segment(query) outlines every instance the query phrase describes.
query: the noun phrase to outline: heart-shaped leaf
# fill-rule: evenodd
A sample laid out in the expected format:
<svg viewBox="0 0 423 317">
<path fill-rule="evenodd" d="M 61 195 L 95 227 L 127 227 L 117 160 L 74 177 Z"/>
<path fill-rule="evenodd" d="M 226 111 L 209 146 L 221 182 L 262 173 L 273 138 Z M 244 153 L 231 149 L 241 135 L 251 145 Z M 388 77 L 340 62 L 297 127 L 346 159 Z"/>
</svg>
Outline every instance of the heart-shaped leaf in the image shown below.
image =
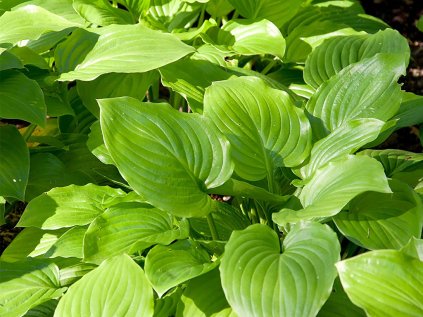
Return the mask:
<svg viewBox="0 0 423 317">
<path fill-rule="evenodd" d="M 13 197 L 24 200 L 26 186 L 28 181 L 29 169 L 29 152 L 26 143 L 16 128 L 10 124 L 5 126 L 0 126 L 0 153 L 2 153 L 2 157 L 0 161 L 0 196 L 7 197 Z"/>
<path fill-rule="evenodd" d="M 100 186 L 92 184 L 82 186 L 71 185 L 66 187 L 57 187 L 39 196 L 31 201 L 27 206 L 24 213 L 20 219 L 18 226 L 24 227 L 28 227 L 32 226 L 44 229 L 55 229 L 77 225 L 83 225 L 88 224 L 106 209 L 108 200 L 118 196 L 125 196 L 125 193 L 119 189 L 114 189 L 107 186 Z"/>
<path fill-rule="evenodd" d="M 303 223 L 294 227 L 288 234 L 283 242 L 282 252 L 278 236 L 268 227 L 257 223 L 242 231 L 235 231 L 226 245 L 220 268 L 223 289 L 230 305 L 239 316 L 298 317 L 315 316 L 330 294 L 333 282 L 336 276 L 335 262 L 339 260 L 340 247 L 335 233 L 328 226 L 315 223 Z"/>
<path fill-rule="evenodd" d="M 137 73 L 146 72 L 160 67 L 180 59 L 186 55 L 194 52 L 194 48 L 187 45 L 178 40 L 174 35 L 152 30 L 137 24 L 138 25 L 112 25 L 101 28 L 101 34 L 91 51 L 87 55 L 82 63 L 77 66 L 75 70 L 61 75 L 59 80 L 66 81 L 77 79 L 86 81 L 94 79 L 103 74 L 114 72 L 121 73 Z"/>
<path fill-rule="evenodd" d="M 423 288 L 423 262 L 419 259 L 411 256 L 407 253 L 403 251 L 391 250 L 376 250 L 337 263 L 337 267 L 342 284 L 346 292 L 353 303 L 365 310 L 368 316 L 380 317 L 391 316 L 408 316 L 418 317 L 423 315 L 423 294 L 421 291 Z"/>
<path fill-rule="evenodd" d="M 407 65 L 409 60 L 410 50 L 406 39 L 397 31 L 390 29 L 386 29 L 375 34 L 355 35 L 351 36 L 335 37 L 327 40 L 314 50 L 307 58 L 304 70 L 304 79 L 306 83 L 315 88 L 320 86 L 324 82 L 344 68 L 351 64 L 358 62 L 366 58 L 372 57 L 378 53 L 389 53 L 402 54 Z"/>
<path fill-rule="evenodd" d="M 215 83 L 205 91 L 204 116 L 210 117 L 213 121 L 229 140 L 233 149 L 232 153 L 235 163 L 235 172 L 243 178 L 253 181 L 260 180 L 267 177 L 269 184 L 273 184 L 273 175 L 275 167 L 284 166 L 295 166 L 300 164 L 308 157 L 311 145 L 311 136 L 310 125 L 303 111 L 295 106 L 293 100 L 283 91 L 271 88 L 262 80 L 255 77 L 241 77 Z"/>
<path fill-rule="evenodd" d="M 404 246 L 413 236 L 419 238 L 422 232 L 423 218 L 423 205 L 419 196 L 406 184 L 397 180 L 392 179 L 389 184 L 394 194 L 387 194 L 372 192 L 365 193 L 352 200 L 349 205 L 348 211 L 342 212 L 334 217 L 335 223 L 343 235 L 357 244 L 371 250 L 378 249 L 398 249 Z"/>
<path fill-rule="evenodd" d="M 307 111 L 315 117 L 313 131 L 320 137 L 335 129 L 351 119 L 360 118 L 375 118 L 385 121 L 395 115 L 399 108 L 402 96 L 400 86 L 397 82 L 398 78 L 405 73 L 404 56 L 400 54 L 379 53 L 373 57 L 351 65 L 345 68 L 321 85 L 317 91 L 311 98 L 306 106 Z M 318 129 L 323 131 L 314 131 Z"/>
<path fill-rule="evenodd" d="M 143 196 L 149 203 L 158 208 L 182 217 L 204 216 L 216 208 L 216 203 L 207 195 L 207 190 L 224 184 L 232 174 L 233 167 L 230 158 L 229 143 L 209 120 L 196 114 L 190 114 L 178 112 L 166 104 L 156 104 L 142 103 L 135 99 L 127 97 L 100 100 L 101 116 L 100 122 L 104 140 L 107 148 L 122 175 L 136 192 Z"/>
<path fill-rule="evenodd" d="M 179 227 L 174 227 L 173 217 L 166 212 L 153 208 L 147 204 L 131 203 L 126 203 L 111 207 L 93 221 L 90 225 L 86 233 L 84 240 L 84 260 L 90 262 L 96 263 L 109 257 L 123 253 L 127 253 L 136 245 L 139 250 L 143 249 L 155 244 L 168 244 L 177 239 L 183 239 L 188 237 L 188 227 L 182 223 Z"/>
<path fill-rule="evenodd" d="M 167 246 L 158 245 L 151 249 L 147 255 L 145 262 L 145 271 L 148 278 L 154 289 L 160 297 L 168 290 L 184 282 L 207 272 L 211 270 L 217 266 L 218 262 L 211 262 L 209 254 L 201 246 L 198 242 L 187 240 L 182 240 Z"/>
<path fill-rule="evenodd" d="M 153 316 L 154 308 L 153 292 L 143 271 L 128 255 L 121 255 L 105 261 L 97 268 L 85 275 L 78 281 L 71 286 L 66 293 L 60 300 L 56 310 L 54 316 L 108 316 L 113 317 L 136 316 Z"/>
<path fill-rule="evenodd" d="M 329 163 L 318 169 L 308 183 L 303 187 L 299 197 L 304 209 L 298 210 L 283 209 L 279 212 L 273 214 L 273 220 L 277 223 L 282 226 L 290 222 L 294 223 L 303 220 L 319 219 L 333 216 L 341 211 L 348 202 L 355 197 L 360 194 L 367 191 L 374 191 L 384 193 L 391 193 L 386 176 L 380 163 L 373 159 L 366 157 L 351 155 Z"/>
<path fill-rule="evenodd" d="M 30 309 L 50 299 L 60 297 L 66 288 L 61 288 L 59 281 L 59 270 L 56 264 L 50 263 L 46 261 L 32 260 L 27 260 L 24 262 L 19 262 L 9 263 L 0 261 L 0 315 L 6 317 L 22 316 Z"/>
</svg>

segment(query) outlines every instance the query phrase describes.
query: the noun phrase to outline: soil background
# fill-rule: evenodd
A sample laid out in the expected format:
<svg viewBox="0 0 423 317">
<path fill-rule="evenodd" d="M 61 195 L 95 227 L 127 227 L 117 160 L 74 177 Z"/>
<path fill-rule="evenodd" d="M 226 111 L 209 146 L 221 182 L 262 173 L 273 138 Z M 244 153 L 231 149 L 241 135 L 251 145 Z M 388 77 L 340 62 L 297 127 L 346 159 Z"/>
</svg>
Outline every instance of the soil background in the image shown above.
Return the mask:
<svg viewBox="0 0 423 317">
<path fill-rule="evenodd" d="M 423 15 L 423 0 L 362 0 L 361 3 L 367 14 L 380 18 L 407 38 L 411 51 L 411 57 L 410 64 L 407 71 L 407 75 L 401 79 L 404 90 L 423 96 L 423 33 L 417 29 L 416 23 L 421 15 Z M 420 132 L 419 127 L 415 126 L 401 129 L 392 134 L 379 148 L 395 148 L 417 152 L 422 152 L 422 145 L 419 138 Z M 6 224 L 0 227 L 0 255 L 21 229 L 15 227 L 25 207 L 24 203 L 18 203 L 13 206 L 6 216 Z"/>
</svg>

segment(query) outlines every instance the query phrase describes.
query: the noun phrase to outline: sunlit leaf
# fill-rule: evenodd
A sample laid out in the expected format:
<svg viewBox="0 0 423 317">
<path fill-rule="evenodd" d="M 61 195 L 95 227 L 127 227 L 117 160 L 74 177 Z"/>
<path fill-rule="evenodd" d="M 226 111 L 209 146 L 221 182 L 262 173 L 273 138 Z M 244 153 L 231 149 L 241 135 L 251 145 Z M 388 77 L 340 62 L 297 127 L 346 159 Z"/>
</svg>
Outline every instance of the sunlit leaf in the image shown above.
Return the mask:
<svg viewBox="0 0 423 317">
<path fill-rule="evenodd" d="M 239 316 L 267 316 L 271 317 L 306 316 L 315 316 L 330 294 L 333 282 L 336 276 L 335 263 L 339 258 L 340 247 L 336 235 L 329 227 L 316 223 L 305 223 L 294 227 L 285 238 L 281 248 L 278 236 L 268 227 L 257 223 L 242 231 L 235 231 L 225 248 L 220 268 L 223 289 L 230 305 Z"/>
<path fill-rule="evenodd" d="M 142 269 L 127 255 L 121 255 L 105 261 L 97 268 L 85 275 L 78 281 L 71 286 L 59 302 L 54 316 L 108 316 L 113 317 L 136 316 L 153 316 L 153 293 Z"/>
<path fill-rule="evenodd" d="M 142 103 L 132 98 L 122 97 L 123 98 L 104 99 L 99 101 L 101 112 L 100 121 L 104 140 L 107 148 L 122 175 L 136 192 L 140 194 L 155 207 L 168 211 L 176 215 L 185 217 L 194 216 L 203 216 L 214 210 L 216 204 L 206 193 L 207 189 L 214 188 L 224 183 L 231 176 L 233 167 L 230 159 L 228 142 L 207 119 L 195 114 L 189 114 L 178 112 L 166 104 L 156 104 Z"/>
</svg>

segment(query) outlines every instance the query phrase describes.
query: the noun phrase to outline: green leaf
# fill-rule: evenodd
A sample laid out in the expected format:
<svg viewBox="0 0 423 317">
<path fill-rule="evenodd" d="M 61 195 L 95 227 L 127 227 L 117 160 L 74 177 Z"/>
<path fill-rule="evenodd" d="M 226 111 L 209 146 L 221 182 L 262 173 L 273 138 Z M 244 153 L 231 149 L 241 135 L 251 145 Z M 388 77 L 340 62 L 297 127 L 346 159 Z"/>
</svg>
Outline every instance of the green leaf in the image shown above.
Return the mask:
<svg viewBox="0 0 423 317">
<path fill-rule="evenodd" d="M 410 56 L 410 50 L 406 39 L 397 31 L 390 29 L 386 29 L 375 34 L 356 35 L 331 38 L 325 41 L 310 54 L 307 59 L 304 70 L 304 79 L 306 83 L 315 88 L 317 88 L 324 82 L 344 68 L 352 64 L 374 56 L 378 53 L 390 53 L 404 55 L 405 68 L 407 66 Z"/>
<path fill-rule="evenodd" d="M 219 262 L 210 262 L 210 256 L 197 242 L 190 240 L 180 240 L 168 246 L 158 245 L 151 249 L 147 255 L 145 262 L 145 269 L 146 275 L 153 287 L 160 297 L 171 288 L 211 270 L 217 266 Z"/>
<path fill-rule="evenodd" d="M 66 230 L 67 229 L 62 229 L 53 231 L 36 228 L 30 227 L 32 228 L 26 228 L 17 235 L 3 252 L 0 259 L 3 261 L 12 262 L 24 260 L 28 257 L 34 257 L 41 256 L 46 253 L 51 246 L 55 243 Z"/>
<path fill-rule="evenodd" d="M 155 244 L 162 244 L 166 245 L 177 239 L 183 239 L 188 237 L 188 226 L 182 222 L 175 228 L 172 216 L 166 212 L 153 208 L 149 205 L 136 203 L 129 204 L 121 204 L 110 208 L 96 218 L 90 225 L 85 235 L 84 242 L 84 261 L 97 263 L 109 257 L 124 253 L 130 254 L 132 249 L 142 250 Z"/>
<path fill-rule="evenodd" d="M 423 261 L 407 255 L 404 251 L 390 250 L 376 250 L 337 263 L 337 267 L 342 284 L 346 292 L 353 303 L 365 310 L 367 315 L 377 317 L 388 316 L 413 316 L 417 317 L 423 315 L 423 294 L 420 289 L 423 289 Z"/>
<path fill-rule="evenodd" d="M 282 59 L 285 52 L 285 40 L 277 27 L 270 21 L 263 19 L 248 20 L 238 19 L 228 21 L 218 32 L 214 40 L 219 49 L 222 45 L 224 50 L 228 50 L 231 55 L 235 54 L 248 55 L 270 54 Z"/>
<path fill-rule="evenodd" d="M 134 190 L 154 206 L 181 217 L 202 216 L 206 215 L 214 209 L 216 203 L 207 195 L 206 190 L 222 185 L 231 176 L 233 169 L 229 154 L 229 143 L 207 119 L 196 114 L 190 114 L 178 112 L 166 104 L 158 104 L 142 103 L 132 98 L 122 97 L 123 98 L 104 99 L 99 101 L 101 112 L 100 119 L 103 136 L 106 146 L 120 172 Z"/>
<path fill-rule="evenodd" d="M 99 107 L 96 99 L 112 98 L 115 97 L 127 96 L 135 98 L 141 101 L 145 98 L 146 92 L 149 87 L 158 76 L 157 72 L 151 72 L 132 74 L 120 74 L 116 73 L 103 75 L 94 80 L 85 82 L 81 81 L 77 81 L 77 90 L 80 97 L 85 106 L 98 118 L 99 116 Z"/>
<path fill-rule="evenodd" d="M 60 287 L 59 280 L 59 268 L 54 264 L 41 261 L 27 261 L 10 263 L 0 261 L 0 315 L 3 317 L 9 317 L 22 316 L 30 309 L 50 299 L 59 297 L 63 293 L 65 289 Z"/>
<path fill-rule="evenodd" d="M 177 305 L 180 300 L 181 295 L 183 290 L 182 287 L 178 287 L 164 296 L 155 300 L 154 315 L 154 317 L 164 317 L 175 316 L 176 312 Z"/>
<path fill-rule="evenodd" d="M 55 299 L 51 299 L 50 301 L 44 302 L 28 311 L 24 316 L 27 317 L 50 317 L 54 315 L 54 312 L 59 301 Z"/>
<path fill-rule="evenodd" d="M 30 79 L 20 72 L 13 70 L 9 70 L 0 72 L 0 117 L 11 119 L 20 119 L 43 126 L 45 125 L 46 110 L 46 106 L 43 93 L 36 81 Z"/>
<path fill-rule="evenodd" d="M 129 12 L 113 6 L 109 1 L 103 0 L 73 0 L 73 6 L 76 12 L 87 21 L 93 24 L 101 26 L 105 26 L 113 24 L 130 24 L 134 22 Z"/>
<path fill-rule="evenodd" d="M 330 294 L 336 274 L 334 263 L 339 260 L 340 247 L 335 233 L 327 226 L 316 223 L 303 223 L 294 227 L 288 234 L 283 242 L 282 252 L 278 236 L 268 227 L 257 223 L 242 231 L 235 231 L 226 245 L 220 268 L 223 289 L 230 305 L 239 316 L 267 316 L 271 317 L 298 316 L 315 316 Z"/>
<path fill-rule="evenodd" d="M 391 177 L 410 168 L 421 166 L 423 161 L 423 154 L 419 153 L 415 153 L 407 151 L 394 149 L 376 150 L 372 149 L 368 149 L 360 152 L 356 155 L 363 155 L 371 157 L 379 161 L 383 165 L 385 172 L 388 177 Z"/>
<path fill-rule="evenodd" d="M 99 186 L 92 184 L 88 184 L 84 186 L 69 185 L 71 186 L 53 188 L 48 192 L 41 195 L 31 201 L 27 206 L 17 226 L 28 227 L 32 226 L 44 229 L 55 229 L 77 225 L 83 225 L 88 224 L 92 221 L 107 208 L 107 204 L 112 198 L 126 195 L 121 189 L 114 189 L 107 186 Z"/>
<path fill-rule="evenodd" d="M 264 18 L 273 22 L 279 28 L 286 22 L 292 18 L 296 13 L 301 6 L 303 0 L 287 0 L 282 2 L 277 0 L 229 0 L 230 4 L 244 17 L 253 19 L 256 18 Z"/>
<path fill-rule="evenodd" d="M 103 74 L 115 72 L 120 73 L 135 73 L 146 72 L 166 65 L 194 52 L 194 48 L 183 43 L 174 36 L 149 29 L 140 25 L 113 25 L 101 28 L 101 34 L 93 48 L 86 56 L 82 63 L 78 64 L 74 71 L 62 74 L 58 80 L 67 81 L 78 79 L 86 81 L 92 80 Z"/>
<path fill-rule="evenodd" d="M 24 201 L 26 185 L 28 181 L 29 169 L 29 152 L 26 143 L 16 128 L 10 125 L 0 126 L 0 153 L 2 153 L 2 157 L 0 161 L 0 196 L 7 197 L 13 197 Z"/>
<path fill-rule="evenodd" d="M 327 134 L 327 131 L 332 131 L 347 121 L 357 118 L 375 118 L 386 121 L 392 117 L 398 111 L 402 97 L 400 86 L 397 82 L 398 78 L 405 73 L 404 58 L 402 55 L 381 53 L 357 63 L 351 65 L 345 68 L 321 85 L 317 91 L 311 98 L 306 105 L 307 111 L 316 118 L 313 120 L 314 128 L 323 130 L 326 132 L 318 131 L 317 135 L 322 134 Z"/>
<path fill-rule="evenodd" d="M 191 108 L 197 113 L 201 113 L 203 109 L 203 102 L 205 90 L 208 87 L 214 82 L 228 79 L 232 74 L 225 69 L 209 61 L 195 59 L 193 58 L 185 58 L 171 64 L 165 66 L 159 69 L 162 79 L 163 84 L 182 95 L 188 102 Z"/>
<path fill-rule="evenodd" d="M 333 289 L 331 295 L 317 315 L 319 317 L 365 317 L 366 315 L 362 309 L 354 305 L 348 297 L 343 288 L 338 278 L 335 281 Z"/>
<path fill-rule="evenodd" d="M 87 141 L 87 146 L 88 148 L 102 163 L 107 164 L 114 164 L 114 162 L 105 146 L 102 134 L 100 123 L 101 122 L 97 121 L 92 124 L 90 128 L 91 130 L 89 137 Z"/>
<path fill-rule="evenodd" d="M 335 159 L 348 154 L 352 154 L 360 148 L 370 142 L 376 139 L 382 130 L 385 124 L 385 122 L 375 119 L 366 118 L 362 119 L 357 119 L 349 121 L 337 128 L 326 137 L 318 141 L 313 146 L 309 160 L 307 165 L 303 166 L 300 170 L 301 175 L 305 179 L 309 177 L 318 169 L 327 163 Z"/>
<path fill-rule="evenodd" d="M 420 32 L 423 32 L 423 16 L 420 16 L 420 17 L 416 25 L 416 26 Z"/>
<path fill-rule="evenodd" d="M 52 31 L 60 31 L 67 28 L 80 26 L 80 24 L 70 21 L 58 15 L 52 13 L 35 5 L 29 4 L 15 10 L 4 13 L 0 18 L 0 43 L 9 43 L 13 45 L 17 44 L 20 40 L 32 40 L 37 39 L 44 33 Z"/>
<path fill-rule="evenodd" d="M 244 179 L 254 181 L 262 179 L 267 176 L 269 183 L 272 183 L 273 169 L 280 166 L 295 166 L 301 164 L 309 155 L 311 144 L 311 133 L 309 123 L 302 110 L 296 107 L 293 101 L 285 92 L 271 88 L 263 80 L 252 77 L 242 77 L 215 83 L 206 90 L 204 110 L 204 115 L 212 120 L 228 139 L 233 147 L 232 155 L 235 162 L 235 172 Z"/>
<path fill-rule="evenodd" d="M 397 180 L 393 179 L 389 183 L 394 194 L 387 194 L 371 192 L 365 193 L 357 197 L 350 202 L 348 210 L 340 213 L 334 217 L 334 221 L 340 231 L 345 236 L 356 244 L 370 250 L 379 249 L 398 249 L 406 245 L 413 236 L 419 238 L 422 232 L 423 220 L 423 205 L 420 198 L 408 185 Z"/>
<path fill-rule="evenodd" d="M 416 95 L 411 93 L 405 92 L 403 95 L 403 99 L 399 109 L 396 115 L 392 118 L 393 120 L 398 119 L 398 121 L 395 128 L 397 129 L 423 123 L 423 96 Z"/>
<path fill-rule="evenodd" d="M 113 317 L 136 316 L 153 316 L 154 308 L 153 292 L 148 282 L 142 269 L 127 255 L 121 255 L 104 261 L 101 265 L 84 276 L 78 281 L 72 285 L 60 301 L 55 312 L 55 316 L 96 316 Z"/>
<path fill-rule="evenodd" d="M 45 254 L 44 257 L 54 258 L 58 257 L 67 258 L 76 258 L 83 259 L 83 242 L 84 236 L 87 230 L 87 227 L 83 227 L 75 226 L 68 230 L 62 235 L 59 238 L 48 250 Z"/>
<path fill-rule="evenodd" d="M 19 58 L 15 55 L 9 51 L 5 51 L 1 53 L 0 54 L 0 71 L 16 68 L 23 68 L 24 66 Z"/>
<path fill-rule="evenodd" d="M 206 10 L 211 16 L 215 18 L 224 16 L 228 14 L 234 9 L 232 5 L 226 0 L 209 0 L 207 3 Z"/>
<path fill-rule="evenodd" d="M 222 287 L 220 277 L 219 270 L 216 268 L 211 271 L 200 276 L 190 280 L 182 295 L 181 300 L 177 308 L 176 317 L 190 316 L 203 317 L 213 316 L 214 317 L 234 317 L 236 316 L 226 299 Z"/>
<path fill-rule="evenodd" d="M 316 171 L 311 179 L 302 189 L 299 198 L 304 209 L 298 210 L 282 209 L 280 212 L 273 214 L 273 220 L 281 226 L 290 223 L 311 219 L 319 219 L 333 216 L 340 212 L 351 199 L 364 192 L 369 191 L 374 191 L 384 193 L 392 193 L 382 167 L 380 163 L 373 159 L 367 157 L 355 156 L 349 156 L 330 162 Z"/>
<path fill-rule="evenodd" d="M 0 196 L 0 226 L 4 225 L 6 223 L 5 220 L 4 215 L 5 217 L 5 207 L 6 201 L 4 197 Z"/>
</svg>

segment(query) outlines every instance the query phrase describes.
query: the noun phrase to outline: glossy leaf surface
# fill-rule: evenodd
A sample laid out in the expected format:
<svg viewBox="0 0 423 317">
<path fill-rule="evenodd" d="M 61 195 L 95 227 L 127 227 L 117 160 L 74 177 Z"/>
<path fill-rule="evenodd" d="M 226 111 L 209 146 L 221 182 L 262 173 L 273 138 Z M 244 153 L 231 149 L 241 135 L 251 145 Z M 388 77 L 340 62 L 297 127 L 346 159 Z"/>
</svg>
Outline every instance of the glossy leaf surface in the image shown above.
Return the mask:
<svg viewBox="0 0 423 317">
<path fill-rule="evenodd" d="M 252 181 L 259 180 L 265 177 L 272 178 L 274 168 L 280 166 L 295 166 L 301 164 L 309 154 L 311 142 L 310 124 L 301 109 L 295 107 L 293 101 L 285 92 L 271 88 L 263 81 L 257 78 L 249 77 L 242 77 L 216 83 L 206 90 L 204 115 L 212 119 L 217 126 L 228 139 L 233 147 L 232 153 L 235 163 L 235 171 L 239 176 Z"/>
<path fill-rule="evenodd" d="M 215 202 L 207 195 L 206 190 L 221 185 L 231 176 L 233 167 L 230 159 L 228 142 L 207 119 L 195 114 L 180 113 L 166 104 L 156 104 L 142 103 L 137 100 L 126 97 L 100 100 L 101 116 L 101 127 L 105 144 L 122 175 L 135 190 L 154 206 L 180 216 L 186 217 L 193 216 L 204 216 L 214 209 Z"/>
<path fill-rule="evenodd" d="M 61 187 L 55 188 L 39 196 L 31 201 L 26 208 L 24 213 L 21 218 L 18 225 L 22 227 L 28 227 L 32 226 L 44 229 L 55 229 L 77 225 L 84 225 L 89 223 L 93 220 L 107 208 L 107 202 L 114 197 L 126 195 L 121 189 L 114 189 L 107 186 L 100 186 L 89 184 L 84 186 L 71 185 L 66 187 Z"/>
<path fill-rule="evenodd" d="M 421 316 L 423 312 L 423 308 L 421 304 L 423 301 L 423 296 L 421 290 L 423 287 L 423 262 L 417 258 L 412 257 L 401 251 L 393 250 L 376 250 L 337 263 L 337 267 L 342 284 L 345 290 L 352 302 L 361 307 L 366 311 L 367 315 L 378 317 L 387 316 Z"/>
<path fill-rule="evenodd" d="M 316 171 L 314 175 L 304 187 L 299 195 L 299 198 L 304 208 L 300 210 L 295 210 L 283 209 L 279 212 L 273 215 L 273 220 L 280 225 L 303 220 L 317 219 L 333 216 L 340 212 L 351 199 L 364 192 L 369 191 L 373 191 L 385 193 L 392 193 L 382 167 L 380 163 L 375 160 L 366 157 L 348 156 L 335 161 L 330 162 L 320 169 Z"/>
<path fill-rule="evenodd" d="M 78 281 L 71 286 L 65 295 L 60 300 L 54 316 L 62 316 L 64 317 L 77 315 L 80 316 L 108 316 L 113 317 L 136 316 L 153 316 L 153 293 L 142 269 L 127 255 L 121 255 L 105 261 L 97 268 L 85 275 Z"/>
<path fill-rule="evenodd" d="M 399 249 L 406 245 L 413 236 L 417 238 L 421 236 L 423 221 L 423 206 L 421 200 L 415 192 L 406 184 L 394 179 L 390 181 L 390 188 L 393 190 L 393 194 L 385 194 L 373 192 L 365 193 L 359 196 L 350 202 L 348 211 L 342 212 L 334 217 L 335 223 L 343 235 L 357 244 L 370 250 L 379 249 Z"/>
<path fill-rule="evenodd" d="M 329 296 L 336 273 L 334 264 L 339 258 L 340 247 L 336 235 L 329 227 L 315 223 L 305 223 L 297 226 L 289 232 L 282 244 L 282 251 L 276 234 L 268 226 L 256 224 L 242 231 L 235 231 L 225 248 L 225 252 L 220 267 L 223 290 L 230 305 L 239 316 L 276 316 L 280 317 L 289 316 L 315 316 L 323 304 Z"/>
<path fill-rule="evenodd" d="M 175 61 L 189 54 L 195 52 L 193 48 L 181 42 L 174 36 L 170 34 L 166 34 L 143 27 L 139 25 L 112 25 L 107 27 L 102 28 L 101 34 L 93 48 L 87 55 L 83 61 L 72 71 L 61 75 L 60 80 L 66 81 L 78 79 L 81 80 L 92 80 L 103 74 L 114 72 L 121 73 L 137 73 L 146 72 L 160 67 Z M 121 47 L 125 47 L 124 51 Z"/>
<path fill-rule="evenodd" d="M 99 216 L 92 222 L 87 231 L 84 240 L 84 259 L 89 262 L 101 262 L 103 259 L 123 253 L 130 253 L 131 248 L 135 247 L 139 250 L 141 250 L 155 244 L 168 244 L 177 239 L 182 239 L 188 237 L 188 227 L 183 225 L 179 227 L 174 227 L 172 216 L 166 212 L 158 210 L 146 204 L 129 203 L 111 207 Z"/>
</svg>

